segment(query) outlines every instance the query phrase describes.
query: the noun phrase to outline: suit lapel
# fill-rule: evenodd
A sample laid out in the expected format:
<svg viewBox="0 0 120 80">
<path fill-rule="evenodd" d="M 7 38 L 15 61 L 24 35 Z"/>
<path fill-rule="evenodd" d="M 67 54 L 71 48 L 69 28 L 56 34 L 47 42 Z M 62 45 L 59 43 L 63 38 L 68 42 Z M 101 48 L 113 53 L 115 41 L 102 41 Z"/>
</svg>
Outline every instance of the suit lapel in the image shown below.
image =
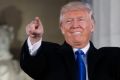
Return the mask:
<svg viewBox="0 0 120 80">
<path fill-rule="evenodd" d="M 70 79 L 70 80 L 74 80 L 75 78 L 75 59 L 73 51 L 71 46 L 69 45 L 65 42 L 61 47 L 61 50 L 60 50 L 63 56 L 63 59 L 65 63 L 65 67 L 67 71 L 67 74 Z"/>
<path fill-rule="evenodd" d="M 87 57 L 88 71 L 88 76 L 90 80 L 92 80 L 94 77 L 94 73 L 95 67 L 97 64 L 100 57 L 98 53 L 98 50 L 94 47 L 92 43 L 90 41 L 90 47 L 87 53 Z"/>
</svg>

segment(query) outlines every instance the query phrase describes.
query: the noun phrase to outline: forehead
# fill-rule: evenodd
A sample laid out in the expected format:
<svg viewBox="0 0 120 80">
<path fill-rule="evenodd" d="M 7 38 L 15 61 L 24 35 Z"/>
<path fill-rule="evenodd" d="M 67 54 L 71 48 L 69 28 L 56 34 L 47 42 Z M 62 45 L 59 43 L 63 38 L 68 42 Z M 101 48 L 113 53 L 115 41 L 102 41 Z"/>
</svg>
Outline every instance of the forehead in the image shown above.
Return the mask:
<svg viewBox="0 0 120 80">
<path fill-rule="evenodd" d="M 63 16 L 65 18 L 70 18 L 81 17 L 85 18 L 83 17 L 89 17 L 89 14 L 87 10 L 86 9 L 82 9 L 80 10 L 71 10 L 64 13 Z"/>
</svg>

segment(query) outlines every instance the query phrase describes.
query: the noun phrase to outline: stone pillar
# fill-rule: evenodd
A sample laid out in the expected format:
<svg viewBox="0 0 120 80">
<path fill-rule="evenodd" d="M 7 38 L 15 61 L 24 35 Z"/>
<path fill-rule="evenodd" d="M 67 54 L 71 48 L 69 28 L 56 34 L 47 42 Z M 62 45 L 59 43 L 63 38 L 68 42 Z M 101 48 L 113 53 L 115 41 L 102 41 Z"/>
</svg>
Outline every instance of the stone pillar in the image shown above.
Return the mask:
<svg viewBox="0 0 120 80">
<path fill-rule="evenodd" d="M 110 23 L 111 29 L 111 46 L 119 46 L 120 48 L 120 0 L 111 0 L 111 17 L 110 15 L 111 21 L 111 25 Z"/>
<path fill-rule="evenodd" d="M 118 0 L 93 0 L 93 7 L 95 15 L 96 24 L 95 25 L 95 32 L 93 34 L 92 40 L 96 47 L 111 46 L 120 46 L 120 26 L 119 28 L 120 22 L 120 4 L 119 6 L 120 1 Z"/>
</svg>

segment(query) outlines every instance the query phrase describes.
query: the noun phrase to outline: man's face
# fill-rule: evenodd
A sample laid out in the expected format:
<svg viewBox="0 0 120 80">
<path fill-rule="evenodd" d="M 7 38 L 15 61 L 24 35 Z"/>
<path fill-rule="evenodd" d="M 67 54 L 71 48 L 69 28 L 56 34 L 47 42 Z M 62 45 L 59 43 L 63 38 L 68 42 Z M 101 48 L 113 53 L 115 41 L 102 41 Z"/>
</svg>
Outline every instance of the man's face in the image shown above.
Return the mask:
<svg viewBox="0 0 120 80">
<path fill-rule="evenodd" d="M 91 21 L 91 17 L 90 15 L 87 11 L 86 9 L 81 9 L 83 10 L 74 10 L 66 12 L 63 14 L 63 18 L 61 24 L 61 30 L 65 38 L 66 42 L 72 46 L 73 47 L 78 48 L 82 48 L 86 46 L 90 39 L 91 33 L 93 30 L 93 26 L 94 24 L 92 19 Z"/>
</svg>

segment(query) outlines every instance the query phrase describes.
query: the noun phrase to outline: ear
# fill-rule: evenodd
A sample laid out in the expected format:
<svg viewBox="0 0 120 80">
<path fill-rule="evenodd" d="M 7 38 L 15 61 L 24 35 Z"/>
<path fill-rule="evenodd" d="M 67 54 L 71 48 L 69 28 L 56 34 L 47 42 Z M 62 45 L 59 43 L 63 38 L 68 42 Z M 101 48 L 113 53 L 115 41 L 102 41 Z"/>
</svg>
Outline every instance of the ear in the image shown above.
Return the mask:
<svg viewBox="0 0 120 80">
<path fill-rule="evenodd" d="M 64 29 L 61 25 L 60 28 L 63 35 L 64 33 Z"/>
<path fill-rule="evenodd" d="M 63 28 L 62 24 L 61 22 L 59 26 L 60 26 L 61 33 L 64 34 L 64 26 Z"/>
<path fill-rule="evenodd" d="M 95 23 L 92 19 L 91 21 L 91 32 L 94 32 L 95 24 Z"/>
</svg>

